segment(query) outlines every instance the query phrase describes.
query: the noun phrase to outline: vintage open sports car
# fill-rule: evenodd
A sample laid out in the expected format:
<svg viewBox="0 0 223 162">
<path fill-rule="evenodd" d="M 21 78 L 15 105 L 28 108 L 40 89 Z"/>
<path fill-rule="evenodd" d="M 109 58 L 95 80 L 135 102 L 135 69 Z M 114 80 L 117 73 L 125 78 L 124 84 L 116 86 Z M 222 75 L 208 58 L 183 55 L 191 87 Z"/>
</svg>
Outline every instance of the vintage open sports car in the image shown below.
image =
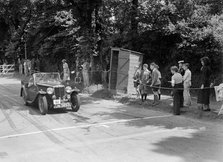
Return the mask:
<svg viewBox="0 0 223 162">
<path fill-rule="evenodd" d="M 23 97 L 24 103 L 26 105 L 38 105 L 41 114 L 45 115 L 48 111 L 50 109 L 66 108 L 70 108 L 74 111 L 76 112 L 79 110 L 80 106 L 80 98 L 78 94 L 79 90 L 75 88 L 74 89 L 70 86 L 66 84 L 63 84 L 60 78 L 60 74 L 58 73 L 35 73 L 31 75 L 31 77 L 27 80 L 25 80 L 21 81 L 21 89 L 20 96 Z"/>
</svg>

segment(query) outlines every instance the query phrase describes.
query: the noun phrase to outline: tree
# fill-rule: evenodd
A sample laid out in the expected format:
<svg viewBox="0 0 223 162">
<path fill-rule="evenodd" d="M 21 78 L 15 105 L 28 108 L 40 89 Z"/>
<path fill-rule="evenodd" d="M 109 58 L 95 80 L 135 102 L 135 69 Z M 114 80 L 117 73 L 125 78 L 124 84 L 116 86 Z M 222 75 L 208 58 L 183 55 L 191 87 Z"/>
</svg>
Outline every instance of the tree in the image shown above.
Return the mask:
<svg viewBox="0 0 223 162">
<path fill-rule="evenodd" d="M 113 46 L 131 49 L 144 53 L 145 62 L 154 61 L 168 68 L 169 64 L 173 64 L 172 60 L 184 59 L 190 62 L 197 62 L 201 56 L 208 55 L 218 66 L 223 43 L 222 38 L 222 10 L 223 6 L 221 1 L 205 0 L 186 0 L 182 1 L 176 0 L 37 0 L 33 1 L 25 0 L 17 1 L 9 0 L 7 1 L 0 1 L 0 6 L 2 9 L 0 12 L 0 22 L 7 31 L 4 35 L 5 40 L 1 42 L 2 49 L 6 50 L 6 54 L 16 58 L 16 54 L 20 51 L 24 51 L 22 39 L 26 36 L 27 48 L 29 55 L 38 55 L 44 58 L 50 58 L 51 66 L 58 63 L 63 58 L 68 58 L 73 65 L 74 59 L 77 65 L 84 59 L 91 58 L 91 64 L 98 63 L 105 69 L 104 60 L 109 57 L 109 47 Z M 199 66 L 194 64 L 195 71 L 199 71 Z M 219 72 L 217 66 L 213 68 Z"/>
</svg>

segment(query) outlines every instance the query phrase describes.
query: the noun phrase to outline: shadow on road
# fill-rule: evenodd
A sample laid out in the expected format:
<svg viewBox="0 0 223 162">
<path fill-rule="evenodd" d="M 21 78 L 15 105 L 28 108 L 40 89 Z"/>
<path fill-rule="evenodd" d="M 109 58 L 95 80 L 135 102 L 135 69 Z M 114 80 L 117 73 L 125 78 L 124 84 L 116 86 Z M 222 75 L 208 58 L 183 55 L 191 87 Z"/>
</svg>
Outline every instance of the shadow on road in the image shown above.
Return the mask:
<svg viewBox="0 0 223 162">
<path fill-rule="evenodd" d="M 219 162 L 223 160 L 223 143 L 222 138 L 216 138 L 209 134 L 205 131 L 198 131 L 195 133 L 191 133 L 190 136 L 184 137 L 185 136 L 178 137 L 177 135 L 173 137 L 165 138 L 161 141 L 154 143 L 155 147 L 157 148 L 152 151 L 159 153 L 159 154 L 163 154 L 174 157 L 180 157 L 183 161 L 188 162 L 188 161 L 192 162 L 205 161 L 214 161 Z"/>
<path fill-rule="evenodd" d="M 127 121 L 120 123 L 125 126 L 130 127 L 137 130 L 140 128 L 151 130 L 160 130 L 167 133 L 158 133 L 153 136 L 158 136 L 157 139 L 159 140 L 152 142 L 154 146 L 152 151 L 167 156 L 179 158 L 186 162 L 211 161 L 215 161 L 219 162 L 223 160 L 223 140 L 222 136 L 223 130 L 223 126 L 219 127 L 219 123 L 215 125 L 215 122 L 210 122 L 208 123 L 192 119 L 186 118 L 182 116 L 173 116 L 169 113 L 170 116 L 166 117 L 161 117 L 169 114 L 158 111 L 155 111 L 149 107 L 143 108 L 128 106 L 117 103 L 118 104 L 113 104 L 109 101 L 105 101 L 108 106 L 104 108 L 106 111 L 96 112 L 91 115 L 94 116 L 99 116 L 105 120 L 112 120 L 116 121 L 123 120 Z M 146 143 L 149 139 L 145 139 Z M 151 119 L 146 118 L 151 116 Z M 109 104 L 111 105 L 109 108 Z"/>
</svg>

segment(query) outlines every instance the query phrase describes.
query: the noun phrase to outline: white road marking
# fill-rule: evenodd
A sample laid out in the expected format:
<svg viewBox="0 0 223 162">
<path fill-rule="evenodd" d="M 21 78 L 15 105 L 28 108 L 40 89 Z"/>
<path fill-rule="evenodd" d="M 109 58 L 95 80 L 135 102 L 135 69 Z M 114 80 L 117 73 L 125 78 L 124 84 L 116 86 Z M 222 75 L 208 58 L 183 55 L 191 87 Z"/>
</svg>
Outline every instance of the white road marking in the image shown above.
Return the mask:
<svg viewBox="0 0 223 162">
<path fill-rule="evenodd" d="M 107 125 L 99 125 L 94 127 L 102 127 L 109 128 L 109 126 Z"/>
<path fill-rule="evenodd" d="M 3 95 L 1 96 L 8 97 L 21 97 L 17 94 L 14 95 L 12 94 L 8 95 Z"/>
<path fill-rule="evenodd" d="M 57 128 L 44 130 L 42 131 L 36 131 L 27 133 L 15 134 L 3 136 L 0 137 L 0 139 L 12 138 L 24 136 L 39 134 L 47 132 L 51 132 L 65 130 L 81 128 L 92 127 L 103 126 L 110 127 L 106 125 L 112 124 L 128 122 L 140 120 L 152 119 L 161 118 L 165 118 L 173 116 L 174 115 L 164 115 L 162 116 L 158 116 L 144 117 L 140 118 L 128 119 L 118 120 L 112 121 L 101 123 L 89 124 L 76 126 L 66 127 Z"/>
<path fill-rule="evenodd" d="M 109 128 L 111 126 L 105 125 L 101 125 L 104 127 Z"/>
</svg>

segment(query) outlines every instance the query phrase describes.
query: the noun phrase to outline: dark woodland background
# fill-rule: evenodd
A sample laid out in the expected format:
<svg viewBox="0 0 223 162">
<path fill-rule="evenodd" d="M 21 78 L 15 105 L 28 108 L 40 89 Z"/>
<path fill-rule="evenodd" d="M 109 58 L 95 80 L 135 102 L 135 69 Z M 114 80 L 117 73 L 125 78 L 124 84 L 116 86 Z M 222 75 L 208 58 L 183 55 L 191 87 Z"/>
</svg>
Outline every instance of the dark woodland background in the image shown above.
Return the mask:
<svg viewBox="0 0 223 162">
<path fill-rule="evenodd" d="M 144 53 L 144 63 L 156 62 L 160 67 L 164 81 L 169 79 L 169 68 L 180 60 L 190 63 L 190 68 L 193 74 L 192 84 L 196 87 L 196 82 L 199 76 L 201 66 L 199 61 L 201 57 L 207 56 L 211 59 L 212 77 L 216 84 L 222 82 L 222 63 L 223 59 L 222 55 L 223 39 L 223 1 L 217 0 L 0 0 L 0 64 L 6 61 L 9 63 L 17 62 L 18 58 L 24 58 L 25 48 L 26 43 L 28 58 L 39 57 L 41 64 L 41 71 L 61 71 L 61 61 L 63 58 L 67 59 L 71 70 L 75 70 L 85 59 L 90 59 L 93 71 L 97 66 L 102 70 L 106 70 L 110 47 L 120 47 Z"/>
</svg>

